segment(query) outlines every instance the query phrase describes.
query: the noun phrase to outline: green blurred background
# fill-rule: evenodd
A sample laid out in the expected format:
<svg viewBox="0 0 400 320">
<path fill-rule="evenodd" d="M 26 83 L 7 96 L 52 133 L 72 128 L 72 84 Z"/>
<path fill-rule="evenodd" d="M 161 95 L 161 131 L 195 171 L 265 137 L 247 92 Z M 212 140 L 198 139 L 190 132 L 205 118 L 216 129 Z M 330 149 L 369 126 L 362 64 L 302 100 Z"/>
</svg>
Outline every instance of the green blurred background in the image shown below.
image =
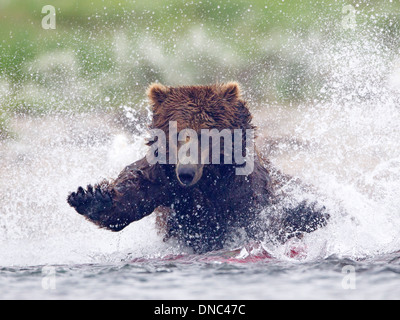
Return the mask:
<svg viewBox="0 0 400 320">
<path fill-rule="evenodd" d="M 391 50 L 398 53 L 400 41 L 400 1 L 334 1 L 288 1 L 238 1 L 138 0 L 134 1 L 114 0 L 51 0 L 0 0 L 0 137 L 10 137 L 8 122 L 14 117 L 23 115 L 38 116 L 56 113 L 95 112 L 120 112 L 124 107 L 141 108 L 145 106 L 145 89 L 152 82 L 160 82 L 169 85 L 202 84 L 234 80 L 240 82 L 245 90 L 247 99 L 256 104 L 277 104 L 290 106 L 311 101 L 320 95 L 325 73 L 313 67 L 311 58 L 319 47 L 340 38 L 357 39 L 363 34 L 373 33 Z M 56 7 L 56 30 L 42 29 L 42 9 L 46 4 Z M 346 5 L 352 5 L 356 13 L 357 28 L 343 28 L 343 20 L 347 13 L 342 11 Z"/>
</svg>

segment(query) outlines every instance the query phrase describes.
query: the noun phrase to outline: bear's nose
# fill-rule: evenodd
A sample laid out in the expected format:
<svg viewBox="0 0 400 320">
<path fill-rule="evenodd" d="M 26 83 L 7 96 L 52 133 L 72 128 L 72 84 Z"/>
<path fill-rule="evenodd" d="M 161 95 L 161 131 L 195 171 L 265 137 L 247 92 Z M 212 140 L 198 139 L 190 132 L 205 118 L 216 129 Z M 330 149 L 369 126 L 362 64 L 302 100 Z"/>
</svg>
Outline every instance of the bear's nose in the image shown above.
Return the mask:
<svg viewBox="0 0 400 320">
<path fill-rule="evenodd" d="M 180 165 L 177 170 L 177 174 L 179 182 L 183 185 L 186 186 L 188 186 L 192 184 L 196 174 L 196 166 L 194 165 Z"/>
</svg>

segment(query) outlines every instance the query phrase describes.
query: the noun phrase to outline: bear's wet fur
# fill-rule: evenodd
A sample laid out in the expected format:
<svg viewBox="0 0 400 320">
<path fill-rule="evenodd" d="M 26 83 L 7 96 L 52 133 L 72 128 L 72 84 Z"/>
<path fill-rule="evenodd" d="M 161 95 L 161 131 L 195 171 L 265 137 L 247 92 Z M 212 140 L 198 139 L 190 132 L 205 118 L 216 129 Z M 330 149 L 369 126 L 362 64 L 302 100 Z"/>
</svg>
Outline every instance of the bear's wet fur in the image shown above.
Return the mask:
<svg viewBox="0 0 400 320">
<path fill-rule="evenodd" d="M 220 249 L 235 236 L 244 234 L 250 239 L 262 239 L 267 237 L 282 243 L 293 237 L 300 237 L 306 232 L 311 232 L 325 225 L 329 217 L 324 207 L 304 201 L 294 205 L 285 200 L 285 194 L 280 191 L 283 184 L 289 183 L 292 179 L 276 170 L 255 151 L 253 171 L 247 175 L 237 175 L 236 170 L 239 165 L 235 163 L 207 164 L 191 168 L 198 178 L 186 185 L 180 180 L 179 171 L 185 165 L 173 164 L 149 163 L 147 156 L 126 167 L 115 180 L 102 182 L 94 186 L 89 185 L 86 189 L 80 187 L 68 196 L 68 203 L 87 219 L 99 226 L 114 231 L 120 231 L 132 222 L 139 220 L 155 211 L 164 212 L 157 218 L 158 224 L 163 228 L 167 238 L 174 237 L 181 243 L 192 248 L 197 254 Z M 169 122 L 176 121 L 178 131 L 189 128 L 200 134 L 201 129 L 233 130 L 238 129 L 255 129 L 251 122 L 252 117 L 245 101 L 241 98 L 239 85 L 234 82 L 205 86 L 193 86 L 169 87 L 158 84 L 151 85 L 147 92 L 152 107 L 153 117 L 150 129 L 162 129 L 169 137 Z"/>
</svg>

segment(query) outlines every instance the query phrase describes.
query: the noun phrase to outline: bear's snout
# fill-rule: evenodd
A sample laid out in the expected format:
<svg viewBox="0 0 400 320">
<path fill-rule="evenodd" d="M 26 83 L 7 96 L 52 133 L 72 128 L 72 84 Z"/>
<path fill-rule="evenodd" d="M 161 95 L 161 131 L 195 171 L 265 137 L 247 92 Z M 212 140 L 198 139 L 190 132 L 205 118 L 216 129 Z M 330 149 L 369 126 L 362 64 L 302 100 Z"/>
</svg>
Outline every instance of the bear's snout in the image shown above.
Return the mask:
<svg viewBox="0 0 400 320">
<path fill-rule="evenodd" d="M 202 167 L 204 166 L 193 164 L 182 164 L 178 163 L 176 170 L 177 178 L 179 182 L 181 185 L 186 187 L 191 186 L 197 183 L 201 177 L 202 175 Z"/>
</svg>

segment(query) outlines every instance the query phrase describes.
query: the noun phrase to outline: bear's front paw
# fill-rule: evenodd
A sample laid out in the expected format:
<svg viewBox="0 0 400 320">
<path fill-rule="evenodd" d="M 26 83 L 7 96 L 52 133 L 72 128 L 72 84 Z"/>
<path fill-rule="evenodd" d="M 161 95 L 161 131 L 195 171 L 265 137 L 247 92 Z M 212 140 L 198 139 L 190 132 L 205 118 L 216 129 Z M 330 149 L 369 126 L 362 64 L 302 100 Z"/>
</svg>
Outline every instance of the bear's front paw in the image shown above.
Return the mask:
<svg viewBox="0 0 400 320">
<path fill-rule="evenodd" d="M 108 191 L 102 190 L 100 186 L 96 186 L 93 188 L 90 184 L 85 191 L 82 187 L 78 188 L 77 192 L 73 192 L 69 195 L 67 200 L 70 205 L 75 208 L 78 213 L 83 215 L 92 220 L 98 220 L 101 213 L 112 207 L 112 198 Z"/>
</svg>

